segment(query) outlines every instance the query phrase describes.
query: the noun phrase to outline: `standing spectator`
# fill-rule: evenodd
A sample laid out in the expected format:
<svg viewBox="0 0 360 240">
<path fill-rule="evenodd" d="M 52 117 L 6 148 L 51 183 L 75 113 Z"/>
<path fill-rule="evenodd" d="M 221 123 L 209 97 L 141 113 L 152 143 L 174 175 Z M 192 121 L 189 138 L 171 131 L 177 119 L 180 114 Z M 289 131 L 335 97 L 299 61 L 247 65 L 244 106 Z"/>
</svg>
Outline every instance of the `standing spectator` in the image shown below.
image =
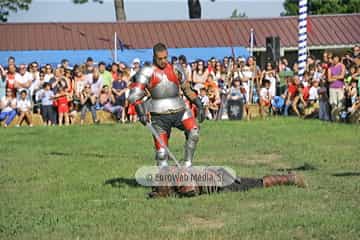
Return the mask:
<svg viewBox="0 0 360 240">
<path fill-rule="evenodd" d="M 261 75 L 261 81 L 260 81 L 262 84 L 262 81 L 267 80 L 270 82 L 270 86 L 269 89 L 271 96 L 275 96 L 276 94 L 276 87 L 278 80 L 277 76 L 274 69 L 273 68 L 272 64 L 269 61 L 266 65 L 266 70 L 263 71 Z"/>
<path fill-rule="evenodd" d="M 91 78 L 88 82 L 91 86 L 91 92 L 97 97 L 99 97 L 101 91 L 103 86 L 103 80 L 100 75 L 98 68 L 94 68 L 92 74 L 91 73 Z"/>
<path fill-rule="evenodd" d="M 208 90 L 209 106 L 209 110 L 212 116 L 212 118 L 214 118 L 218 115 L 218 111 L 220 106 L 221 101 L 220 96 L 218 89 L 214 88 L 209 88 Z"/>
<path fill-rule="evenodd" d="M 27 93 L 28 98 L 30 93 L 30 88 L 33 82 L 34 78 L 34 76 L 26 70 L 26 66 L 23 64 L 21 64 L 19 68 L 19 73 L 18 77 L 15 82 L 15 87 L 17 90 L 18 95 L 20 98 L 20 91 L 21 93 L 24 89 Z"/>
<path fill-rule="evenodd" d="M 38 70 L 38 64 L 37 62 L 33 62 L 30 64 L 29 71 L 32 76 L 32 83 L 30 87 L 30 94 L 29 96 L 32 102 L 34 102 L 34 100 L 35 92 L 40 89 L 41 85 L 40 84 L 40 73 Z"/>
<path fill-rule="evenodd" d="M 54 76 L 52 66 L 50 64 L 46 64 L 45 69 L 45 82 L 49 82 Z"/>
<path fill-rule="evenodd" d="M 69 106 L 68 104 L 71 99 L 70 95 L 66 92 L 64 87 L 62 86 L 61 85 L 58 89 L 58 93 L 55 95 L 55 99 L 58 113 L 58 122 L 59 126 L 62 126 L 64 120 L 65 124 L 65 125 L 69 125 Z"/>
<path fill-rule="evenodd" d="M 344 64 L 341 63 L 340 60 L 339 56 L 335 55 L 333 58 L 333 63 L 328 72 L 329 92 L 330 97 L 329 101 L 331 108 L 331 115 L 333 122 L 336 118 L 336 112 L 343 106 L 344 94 L 344 86 L 345 68 Z"/>
<path fill-rule="evenodd" d="M 92 93 L 91 92 L 91 88 L 90 84 L 87 84 L 82 92 L 80 97 L 81 111 L 80 120 L 80 124 L 83 125 L 87 111 L 90 111 L 92 116 L 93 123 L 99 123 L 99 120 L 97 119 L 96 110 L 96 96 Z"/>
<path fill-rule="evenodd" d="M 5 76 L 5 79 L 6 89 L 10 89 L 13 93 L 14 98 L 16 95 L 16 86 L 15 88 L 16 79 L 19 79 L 19 75 L 16 71 L 16 69 L 15 65 L 11 64 L 10 66 L 9 64 L 8 70 Z"/>
<path fill-rule="evenodd" d="M 85 64 L 85 74 L 91 74 L 93 72 L 94 68 L 94 62 L 93 58 L 89 57 L 88 57 Z"/>
<path fill-rule="evenodd" d="M 113 82 L 116 78 L 117 80 L 119 76 L 119 67 L 117 63 L 112 63 L 111 70 L 112 78 Z"/>
<path fill-rule="evenodd" d="M 106 66 L 105 62 L 101 62 L 98 64 L 99 72 L 100 75 L 103 80 L 103 85 L 105 86 L 109 86 L 111 89 L 112 85 L 112 80 L 113 82 L 112 74 L 108 71 L 106 70 Z"/>
<path fill-rule="evenodd" d="M 185 72 L 187 79 L 187 80 L 191 81 L 192 77 L 192 70 L 190 65 L 188 64 L 186 56 L 182 55 L 180 55 L 178 59 L 179 59 L 179 63 L 183 68 Z"/>
<path fill-rule="evenodd" d="M 25 120 L 29 126 L 30 127 L 32 127 L 32 106 L 31 102 L 27 96 L 27 92 L 26 90 L 22 90 L 20 93 L 20 98 L 17 102 L 17 109 L 19 116 L 18 122 L 16 126 L 19 127 L 21 126 L 23 121 Z"/>
<path fill-rule="evenodd" d="M 238 120 L 242 119 L 243 114 L 244 110 L 244 101 L 245 97 L 243 93 L 245 92 L 242 90 L 241 81 L 239 77 L 238 77 L 233 80 L 233 85 L 230 89 L 229 93 L 227 97 L 228 98 L 227 109 L 229 119 L 236 120 L 234 119 Z"/>
<path fill-rule="evenodd" d="M 56 123 L 56 120 L 55 116 L 53 103 L 54 93 L 51 89 L 50 87 L 50 83 L 46 82 L 48 83 L 44 83 L 43 88 L 37 94 L 38 98 L 41 103 L 41 112 L 44 124 L 50 126 Z"/>
<path fill-rule="evenodd" d="M 12 65 L 16 66 L 16 61 L 15 57 L 11 56 L 9 56 L 8 59 L 8 68 L 11 64 Z"/>
<path fill-rule="evenodd" d="M 319 101 L 319 119 L 325 121 L 330 121 L 329 110 L 329 100 L 328 93 L 325 80 L 321 80 L 320 83 L 320 88 L 318 89 Z"/>
<path fill-rule="evenodd" d="M 139 58 L 135 58 L 132 62 L 131 70 L 130 73 L 130 77 L 133 77 L 140 69 L 140 60 Z"/>
<path fill-rule="evenodd" d="M 126 93 L 128 90 L 128 84 L 130 76 L 129 70 L 122 73 L 121 79 L 119 78 L 114 81 L 112 85 L 112 91 L 114 95 L 115 99 L 115 105 L 117 106 L 121 106 L 123 109 L 121 118 L 121 122 L 124 123 L 125 123 L 126 115 L 126 111 L 124 111 L 124 110 L 126 106 L 126 102 L 127 96 L 126 98 Z"/>
<path fill-rule="evenodd" d="M 66 83 L 66 90 L 72 97 L 74 93 L 74 82 L 72 74 L 70 69 L 65 69 L 65 72 L 64 79 Z"/>
<path fill-rule="evenodd" d="M 74 76 L 74 92 L 76 104 L 80 102 L 80 98 L 81 94 L 83 91 L 87 83 L 83 74 L 83 73 L 80 68 L 76 70 L 75 69 Z"/>
<path fill-rule="evenodd" d="M 6 72 L 4 68 L 0 65 L 0 99 L 2 99 L 6 94 Z"/>
<path fill-rule="evenodd" d="M 4 125 L 5 129 L 8 125 L 9 126 L 16 116 L 16 108 L 17 102 L 15 96 L 14 98 L 13 92 L 11 89 L 7 89 L 6 92 L 6 96 L 5 96 L 1 99 L 0 108 L 1 109 L 0 116 L 0 122 L 5 120 L 5 124 Z"/>
<path fill-rule="evenodd" d="M 211 120 L 212 118 L 211 113 L 209 111 L 209 99 L 207 95 L 207 90 L 205 88 L 201 88 L 203 89 L 200 89 L 200 92 L 199 97 L 205 110 L 205 115 L 207 118 L 207 119 Z"/>
<path fill-rule="evenodd" d="M 53 93 L 57 94 L 60 88 L 64 88 L 65 92 L 68 87 L 67 85 L 67 81 L 66 81 L 64 76 L 63 76 L 61 71 L 60 68 L 57 68 L 55 71 L 55 75 L 49 82 L 51 86 L 51 89 L 55 92 Z"/>
<path fill-rule="evenodd" d="M 64 70 L 71 70 L 69 66 L 69 60 L 66 59 L 62 59 L 60 65 Z"/>
</svg>

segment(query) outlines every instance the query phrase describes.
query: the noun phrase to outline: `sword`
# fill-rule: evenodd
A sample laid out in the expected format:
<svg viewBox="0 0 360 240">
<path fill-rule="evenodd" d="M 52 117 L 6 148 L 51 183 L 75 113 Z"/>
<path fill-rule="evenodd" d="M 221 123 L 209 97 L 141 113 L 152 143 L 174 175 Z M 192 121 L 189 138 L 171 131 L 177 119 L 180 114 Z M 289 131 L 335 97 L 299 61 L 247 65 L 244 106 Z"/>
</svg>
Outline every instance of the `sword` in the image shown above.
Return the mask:
<svg viewBox="0 0 360 240">
<path fill-rule="evenodd" d="M 178 167 L 182 167 L 181 166 L 177 160 L 176 158 L 165 144 L 153 126 L 150 122 L 147 122 L 146 125 L 146 127 L 150 130 L 152 134 L 155 138 L 162 146 L 168 154 L 173 161 L 175 162 Z"/>
</svg>

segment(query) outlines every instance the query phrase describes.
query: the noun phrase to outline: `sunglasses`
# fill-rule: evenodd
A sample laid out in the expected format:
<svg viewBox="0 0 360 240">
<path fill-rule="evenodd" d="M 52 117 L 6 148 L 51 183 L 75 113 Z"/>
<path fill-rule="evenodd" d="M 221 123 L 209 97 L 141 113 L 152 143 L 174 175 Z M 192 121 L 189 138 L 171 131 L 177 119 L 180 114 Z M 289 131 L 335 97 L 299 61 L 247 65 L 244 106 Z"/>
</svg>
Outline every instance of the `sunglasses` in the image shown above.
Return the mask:
<svg viewBox="0 0 360 240">
<path fill-rule="evenodd" d="M 89 86 L 85 86 L 85 89 L 91 88 Z"/>
</svg>

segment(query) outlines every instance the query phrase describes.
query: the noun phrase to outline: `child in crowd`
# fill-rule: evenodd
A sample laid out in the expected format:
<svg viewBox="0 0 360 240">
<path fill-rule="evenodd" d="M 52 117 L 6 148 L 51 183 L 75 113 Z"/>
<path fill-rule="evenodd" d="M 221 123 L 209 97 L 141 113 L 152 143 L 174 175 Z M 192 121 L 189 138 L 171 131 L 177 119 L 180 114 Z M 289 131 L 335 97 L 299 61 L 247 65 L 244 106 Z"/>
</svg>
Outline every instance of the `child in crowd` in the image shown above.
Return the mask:
<svg viewBox="0 0 360 240">
<path fill-rule="evenodd" d="M 53 92 L 50 88 L 50 84 L 47 82 L 43 84 L 43 89 L 37 92 L 37 98 L 41 103 L 41 112 L 44 124 L 44 125 L 48 125 L 50 126 L 56 123 L 53 102 L 54 93 Z"/>
<path fill-rule="evenodd" d="M 286 96 L 287 95 L 283 94 L 280 96 L 276 96 L 272 98 L 271 103 L 272 111 L 274 115 L 282 115 L 283 109 L 285 102 Z"/>
<path fill-rule="evenodd" d="M 314 114 L 317 114 L 319 111 L 319 94 L 318 92 L 320 88 L 319 85 L 320 80 L 313 79 L 312 83 L 311 83 L 312 85 L 309 90 L 308 104 L 306 108 L 305 109 L 305 117 L 314 117 Z"/>
<path fill-rule="evenodd" d="M 269 80 L 264 80 L 263 82 L 264 86 L 260 89 L 260 102 L 261 112 L 263 116 L 269 114 L 270 107 L 271 103 L 272 96 L 270 90 L 270 86 L 271 84 Z"/>
<path fill-rule="evenodd" d="M 64 86 L 63 88 L 62 86 L 58 88 L 58 93 L 57 93 L 54 98 L 56 107 L 57 105 L 58 117 L 58 122 L 59 126 L 62 126 L 63 122 L 63 120 L 66 126 L 69 125 L 69 108 L 68 103 L 71 99 L 71 98 L 67 92 L 66 92 Z"/>
<path fill-rule="evenodd" d="M 16 126 L 19 127 L 21 126 L 23 121 L 25 120 L 29 126 L 30 127 L 32 127 L 32 105 L 28 97 L 27 96 L 27 92 L 26 90 L 22 90 L 20 93 L 20 98 L 17 102 L 17 109 L 19 116 L 18 122 Z"/>
</svg>

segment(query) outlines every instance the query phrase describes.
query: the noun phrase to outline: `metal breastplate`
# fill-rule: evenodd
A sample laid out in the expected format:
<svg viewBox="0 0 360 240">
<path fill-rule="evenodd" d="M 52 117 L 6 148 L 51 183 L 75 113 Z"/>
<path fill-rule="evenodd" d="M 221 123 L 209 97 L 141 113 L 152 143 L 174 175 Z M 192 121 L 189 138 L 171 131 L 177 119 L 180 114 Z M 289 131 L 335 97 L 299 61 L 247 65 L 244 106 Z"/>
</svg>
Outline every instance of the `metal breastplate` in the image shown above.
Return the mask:
<svg viewBox="0 0 360 240">
<path fill-rule="evenodd" d="M 150 90 L 152 98 L 149 103 L 149 112 L 160 113 L 166 113 L 177 112 L 185 109 L 185 103 L 179 94 L 179 85 L 174 82 L 169 80 L 165 74 L 158 73 L 154 73 L 154 78 L 158 78 L 159 82 L 154 86 Z"/>
</svg>

